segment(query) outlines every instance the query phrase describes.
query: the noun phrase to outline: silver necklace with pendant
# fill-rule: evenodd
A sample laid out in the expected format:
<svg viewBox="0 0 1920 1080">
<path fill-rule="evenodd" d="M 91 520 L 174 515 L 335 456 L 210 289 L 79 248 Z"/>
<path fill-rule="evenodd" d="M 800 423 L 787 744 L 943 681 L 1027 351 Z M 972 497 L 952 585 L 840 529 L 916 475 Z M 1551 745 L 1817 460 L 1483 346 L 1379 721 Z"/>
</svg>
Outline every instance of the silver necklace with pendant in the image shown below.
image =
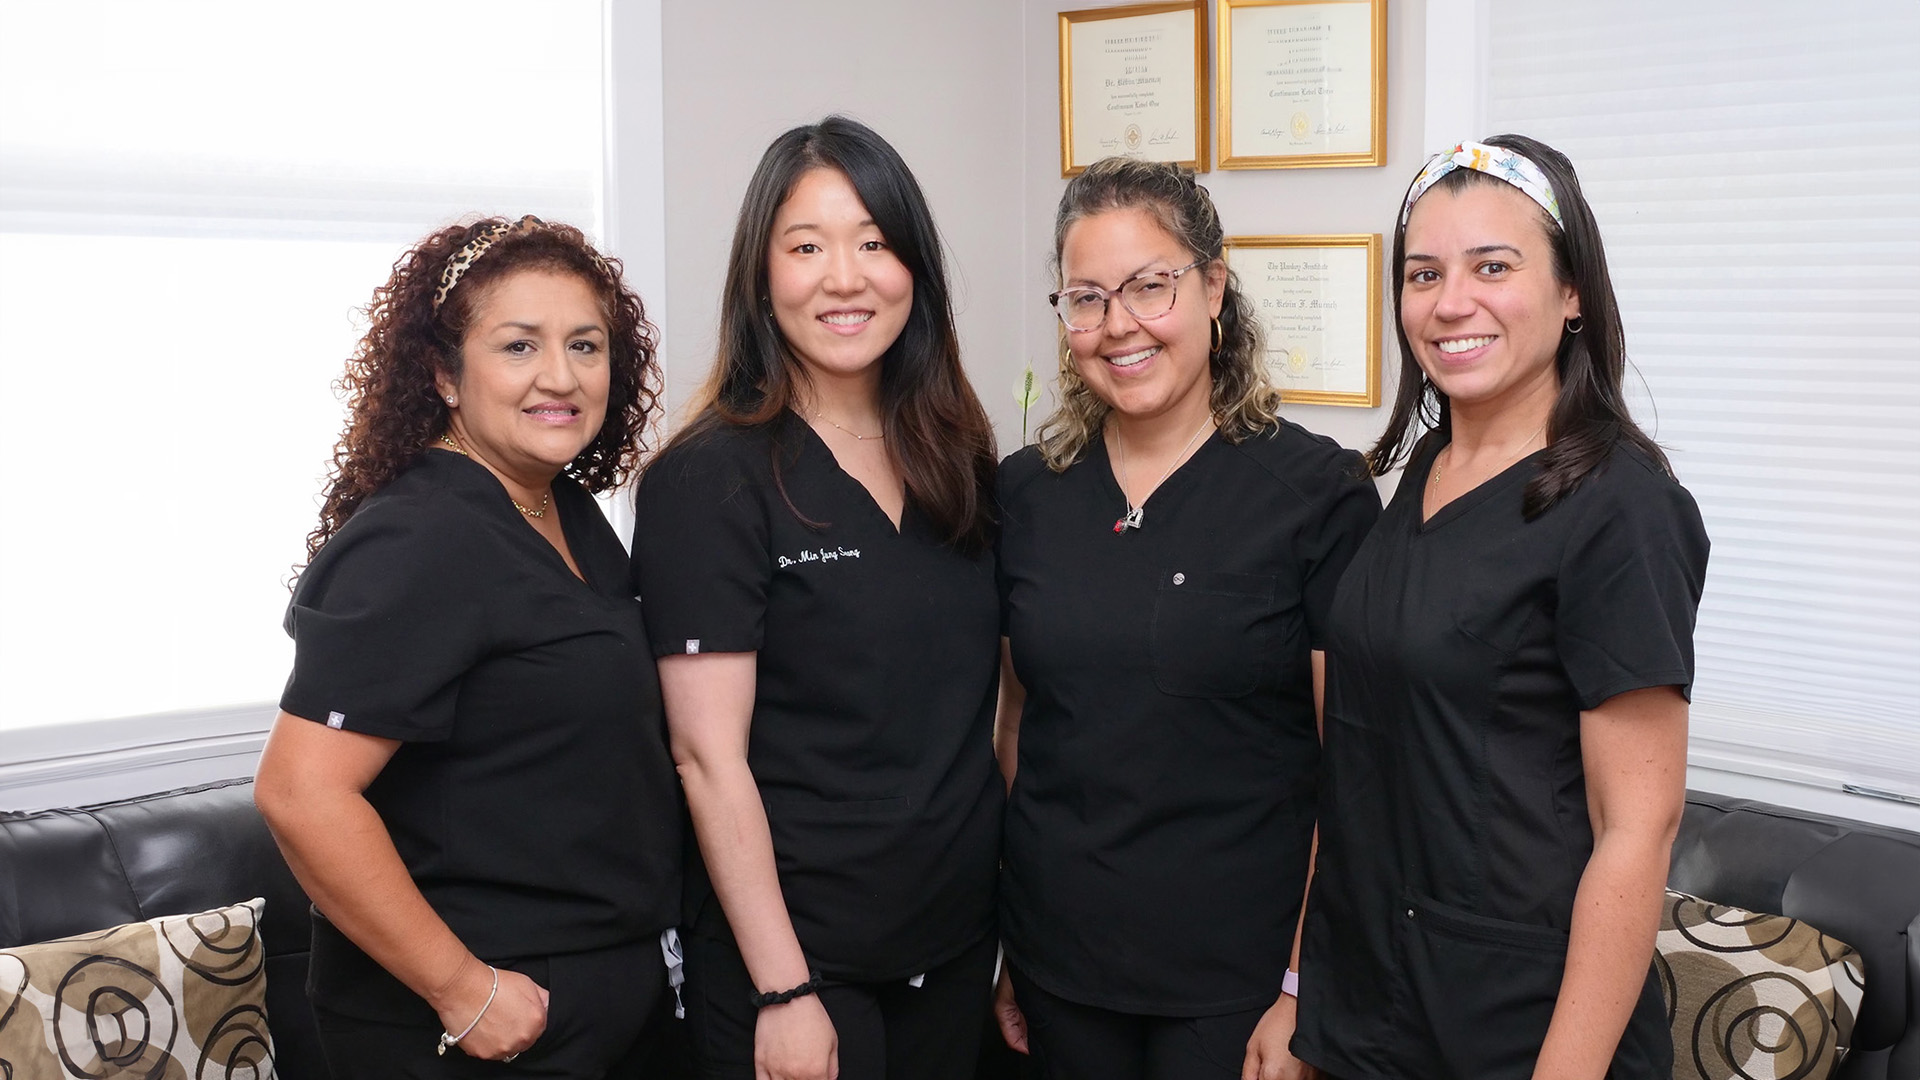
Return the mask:
<svg viewBox="0 0 1920 1080">
<path fill-rule="evenodd" d="M 1182 448 L 1152 490 L 1163 484 L 1180 465 L 1201 435 L 1213 427 L 1213 421 L 1210 414 L 1207 419 Z M 1129 499 L 1125 514 L 1114 523 L 1113 533 L 1122 534 L 1129 529 L 1139 530 L 1144 524 L 1144 505 L 1136 506 Z M 1126 497 L 1127 471 L 1124 441 L 1116 423 L 1116 434 L 1115 443 L 1119 450 L 1118 462 L 1123 499 Z"/>
</svg>

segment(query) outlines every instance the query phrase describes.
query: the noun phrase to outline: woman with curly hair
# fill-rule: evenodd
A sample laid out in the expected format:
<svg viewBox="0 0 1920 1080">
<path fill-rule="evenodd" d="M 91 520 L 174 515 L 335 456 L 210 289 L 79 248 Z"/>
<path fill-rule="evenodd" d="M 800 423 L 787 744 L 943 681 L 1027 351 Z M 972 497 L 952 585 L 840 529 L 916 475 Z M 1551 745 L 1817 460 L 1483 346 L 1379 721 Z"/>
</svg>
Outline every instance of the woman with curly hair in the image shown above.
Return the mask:
<svg viewBox="0 0 1920 1080">
<path fill-rule="evenodd" d="M 257 775 L 256 801 L 315 908 L 310 995 L 333 1073 L 361 1078 L 467 1076 L 475 1058 L 515 1063 L 507 1074 L 601 1078 L 634 1049 L 666 986 L 656 938 L 678 915 L 681 820 L 674 772 L 664 744 L 658 687 L 621 545 L 591 495 L 617 485 L 633 467 L 658 395 L 654 332 L 615 262 L 599 256 L 578 230 L 529 217 L 444 228 L 405 253 L 370 305 L 371 325 L 343 379 L 352 413 L 286 620 L 296 657 Z"/>
<path fill-rule="evenodd" d="M 1253 313 L 1223 258 L 1223 230 L 1210 198 L 1189 169 L 1115 157 L 1096 163 L 1068 184 L 1057 211 L 1054 253 L 1062 287 L 1049 298 L 1065 327 L 1057 413 L 1000 470 L 1000 573 L 1006 646 L 995 743 L 1009 787 L 1000 909 L 1009 973 L 997 1012 L 1009 1044 L 1033 1052 L 1049 1080 L 1179 1080 L 1299 1077 L 1302 1066 L 1289 1055 L 1296 928 L 1309 871 L 1324 631 L 1335 584 L 1380 509 L 1360 456 L 1281 418 Z"/>
</svg>

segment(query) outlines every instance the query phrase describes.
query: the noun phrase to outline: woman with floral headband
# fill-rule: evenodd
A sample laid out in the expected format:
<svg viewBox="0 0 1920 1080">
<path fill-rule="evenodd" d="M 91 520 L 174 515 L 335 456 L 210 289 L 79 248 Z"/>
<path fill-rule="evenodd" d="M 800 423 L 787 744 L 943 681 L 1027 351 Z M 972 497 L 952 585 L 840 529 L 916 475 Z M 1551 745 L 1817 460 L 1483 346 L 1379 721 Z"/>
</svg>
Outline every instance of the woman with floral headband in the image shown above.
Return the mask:
<svg viewBox="0 0 1920 1080">
<path fill-rule="evenodd" d="M 315 907 L 310 989 L 326 1058 L 336 1077 L 466 1077 L 486 1058 L 489 1075 L 601 1078 L 635 1047 L 666 986 L 657 938 L 678 916 L 681 818 L 653 666 L 621 545 L 591 495 L 616 486 L 633 467 L 658 394 L 653 332 L 638 299 L 576 229 L 528 218 L 444 228 L 407 251 L 372 301 L 370 327 L 344 377 L 352 413 L 286 620 L 296 659 L 257 774 L 256 801 Z"/>
<path fill-rule="evenodd" d="M 1672 1053 L 1660 989 L 1650 966 L 1671 845 L 1682 812 L 1693 629 L 1709 548 L 1696 505 L 1623 403 L 1624 340 L 1597 226 L 1568 159 L 1536 140 L 1510 135 L 1463 145 L 1430 161 L 1407 193 L 1395 235 L 1393 289 L 1402 361 L 1397 403 L 1369 462 L 1376 475 L 1407 462 L 1397 492 L 1342 581 L 1331 612 L 1319 853 L 1304 926 L 1295 1054 L 1333 1076 L 1433 1080 L 1667 1077 Z"/>
</svg>

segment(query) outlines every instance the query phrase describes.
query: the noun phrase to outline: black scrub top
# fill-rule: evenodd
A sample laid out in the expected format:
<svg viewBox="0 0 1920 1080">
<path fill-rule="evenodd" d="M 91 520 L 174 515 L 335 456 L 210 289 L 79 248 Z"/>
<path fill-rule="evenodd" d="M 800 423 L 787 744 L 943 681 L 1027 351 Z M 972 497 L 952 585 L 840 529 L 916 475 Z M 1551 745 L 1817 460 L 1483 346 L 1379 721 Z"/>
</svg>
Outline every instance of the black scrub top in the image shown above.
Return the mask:
<svg viewBox="0 0 1920 1080">
<path fill-rule="evenodd" d="M 1379 498 L 1357 455 L 1285 421 L 1234 445 L 1215 433 L 1146 500 L 1142 528 L 1113 531 L 1127 507 L 1100 438 L 1064 472 L 1050 472 L 1031 446 L 1001 466 L 1001 581 L 1013 663 L 1027 694 L 1005 837 L 1002 920 L 1008 958 L 1043 989 L 1080 1004 L 1138 1014 L 1203 1017 L 1273 1004 L 1280 992 L 1304 892 L 1319 758 L 1309 655 L 1321 645 L 1335 583 L 1379 511 Z"/>
<path fill-rule="evenodd" d="M 906 979 L 951 958 L 990 932 L 1003 795 L 990 746 L 998 676 L 997 608 L 991 553 L 966 556 L 940 540 L 909 494 L 899 530 L 803 420 L 785 411 L 770 423 L 746 428 L 717 423 L 668 447 L 646 470 L 637 495 L 632 569 L 656 655 L 757 652 L 757 680 L 747 757 L 768 817 L 782 893 L 801 947 L 813 966 L 831 979 Z M 686 924 L 724 926 L 697 850 L 690 852 Z"/>
<path fill-rule="evenodd" d="M 652 936 L 677 921 L 683 822 L 677 778 L 666 746 L 657 680 L 620 542 L 589 494 L 564 476 L 553 482 L 553 503 L 584 582 L 515 509 L 505 489 L 481 464 L 450 452 L 428 449 L 417 463 L 364 503 L 301 573 L 284 625 L 295 641 L 295 662 L 280 704 L 290 715 L 402 743 L 366 792 L 425 899 L 472 952 L 490 960 L 558 954 L 606 947 Z"/>
<path fill-rule="evenodd" d="M 1560 987 L 1576 889 L 1593 847 L 1579 740 L 1579 713 L 1631 689 L 1672 685 L 1687 693 L 1693 677 L 1692 635 L 1709 545 L 1693 498 L 1640 451 L 1621 443 L 1576 489 L 1531 522 L 1521 514 L 1524 489 L 1539 467 L 1532 455 L 1421 521 L 1422 497 L 1440 441 L 1432 438 L 1411 463 L 1389 507 L 1349 569 L 1335 599 L 1330 647 L 1319 853 L 1303 941 L 1296 1055 L 1336 1075 L 1429 1080 L 1526 1078 L 1532 1071 Z M 1608 1077 L 1667 1077 L 1672 1045 L 1660 992 L 1650 973 Z"/>
</svg>

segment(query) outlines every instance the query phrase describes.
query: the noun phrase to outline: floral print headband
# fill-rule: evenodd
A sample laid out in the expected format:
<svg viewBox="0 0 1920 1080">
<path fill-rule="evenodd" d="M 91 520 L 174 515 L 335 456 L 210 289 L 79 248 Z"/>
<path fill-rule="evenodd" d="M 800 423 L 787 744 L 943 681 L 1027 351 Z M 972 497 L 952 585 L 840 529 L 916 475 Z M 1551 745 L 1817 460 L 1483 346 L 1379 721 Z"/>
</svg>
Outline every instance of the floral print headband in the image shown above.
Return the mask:
<svg viewBox="0 0 1920 1080">
<path fill-rule="evenodd" d="M 1516 187 L 1547 212 L 1557 226 L 1565 228 L 1558 201 L 1546 176 L 1534 162 L 1512 150 L 1476 142 L 1464 142 L 1429 159 L 1409 190 L 1399 218 L 1401 226 L 1405 227 L 1414 203 L 1442 178 L 1457 169 L 1466 168 L 1492 176 Z"/>
</svg>

